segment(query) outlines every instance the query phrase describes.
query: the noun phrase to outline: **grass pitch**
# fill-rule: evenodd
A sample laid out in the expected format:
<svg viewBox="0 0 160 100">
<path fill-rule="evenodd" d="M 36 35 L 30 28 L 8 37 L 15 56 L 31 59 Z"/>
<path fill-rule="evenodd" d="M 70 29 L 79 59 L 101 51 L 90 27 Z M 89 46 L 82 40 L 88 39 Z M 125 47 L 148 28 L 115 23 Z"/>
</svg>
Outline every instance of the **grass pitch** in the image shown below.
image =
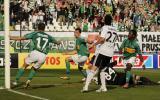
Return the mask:
<svg viewBox="0 0 160 100">
<path fill-rule="evenodd" d="M 108 90 L 106 93 L 96 93 L 95 91 L 99 86 L 95 85 L 97 84 L 92 83 L 89 88 L 91 90 L 87 93 L 81 93 L 80 91 L 82 88 L 84 84 L 81 80 L 82 79 L 82 75 L 77 70 L 73 70 L 71 74 L 71 79 L 69 80 L 63 80 L 58 77 L 65 75 L 65 70 L 39 70 L 36 74 L 36 75 L 33 79 L 31 85 L 31 87 L 27 89 L 24 89 L 22 85 L 20 85 L 17 87 L 12 87 L 12 89 L 21 93 L 25 93 L 31 95 L 40 97 L 45 98 L 49 100 L 160 100 L 160 86 L 139 86 L 126 89 L 121 88 L 120 86 L 112 85 L 107 86 Z M 31 97 L 25 96 L 11 92 L 7 90 L 0 90 L 0 100 L 38 100 L 38 99 Z M 160 79 L 160 70 L 136 70 L 134 68 L 132 72 L 137 74 L 138 75 L 145 76 L 149 78 L 154 81 L 159 81 Z M 29 71 L 27 70 L 21 80 L 22 83 L 26 81 Z M 11 79 L 14 80 L 16 73 L 17 70 L 13 69 L 15 70 L 11 70 Z"/>
</svg>

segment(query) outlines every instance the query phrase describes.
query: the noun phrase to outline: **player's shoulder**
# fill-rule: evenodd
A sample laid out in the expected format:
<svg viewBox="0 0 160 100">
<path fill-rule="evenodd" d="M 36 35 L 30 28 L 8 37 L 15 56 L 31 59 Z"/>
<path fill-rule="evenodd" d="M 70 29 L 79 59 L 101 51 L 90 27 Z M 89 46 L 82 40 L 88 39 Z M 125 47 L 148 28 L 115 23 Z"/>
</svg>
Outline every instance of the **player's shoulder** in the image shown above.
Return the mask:
<svg viewBox="0 0 160 100">
<path fill-rule="evenodd" d="M 129 41 L 128 38 L 124 38 L 123 42 Z"/>
<path fill-rule="evenodd" d="M 140 44 L 138 40 L 139 39 L 135 39 L 134 41 L 136 45 L 139 45 Z"/>
<path fill-rule="evenodd" d="M 116 31 L 116 27 L 114 26 L 108 25 L 104 25 L 102 28 L 102 30 L 111 31 Z"/>
<path fill-rule="evenodd" d="M 35 34 L 39 37 L 42 37 L 47 38 L 52 37 L 50 35 L 44 32 L 38 32 Z"/>
</svg>

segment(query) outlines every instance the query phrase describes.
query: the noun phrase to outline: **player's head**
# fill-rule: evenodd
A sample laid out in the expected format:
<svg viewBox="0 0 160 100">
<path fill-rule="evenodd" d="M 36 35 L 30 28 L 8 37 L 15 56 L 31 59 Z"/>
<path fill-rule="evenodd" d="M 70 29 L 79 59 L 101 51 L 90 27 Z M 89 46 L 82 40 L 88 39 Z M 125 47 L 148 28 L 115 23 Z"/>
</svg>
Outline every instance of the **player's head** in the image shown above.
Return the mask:
<svg viewBox="0 0 160 100">
<path fill-rule="evenodd" d="M 131 40 L 135 39 L 137 36 L 137 31 L 135 30 L 130 30 L 128 35 L 128 39 Z"/>
<path fill-rule="evenodd" d="M 80 37 L 81 33 L 81 29 L 80 28 L 76 28 L 74 32 L 74 36 L 77 38 Z"/>
<path fill-rule="evenodd" d="M 38 31 L 44 31 L 45 29 L 45 24 L 43 23 L 39 23 L 38 26 Z"/>
<path fill-rule="evenodd" d="M 113 20 L 111 15 L 107 14 L 104 19 L 104 24 L 107 25 L 111 25 L 112 24 L 112 20 Z"/>
</svg>

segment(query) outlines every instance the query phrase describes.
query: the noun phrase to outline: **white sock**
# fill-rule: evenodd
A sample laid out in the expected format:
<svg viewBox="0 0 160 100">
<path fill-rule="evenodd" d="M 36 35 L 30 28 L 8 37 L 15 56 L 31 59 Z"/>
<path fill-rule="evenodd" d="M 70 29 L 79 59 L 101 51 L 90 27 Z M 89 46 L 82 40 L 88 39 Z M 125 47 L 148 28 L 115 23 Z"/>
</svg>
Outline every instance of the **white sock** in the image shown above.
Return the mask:
<svg viewBox="0 0 160 100">
<path fill-rule="evenodd" d="M 106 86 L 106 84 L 105 73 L 103 72 L 100 73 L 101 84 L 101 88 L 106 89 L 107 89 Z"/>
<path fill-rule="evenodd" d="M 87 75 L 87 77 L 84 88 L 87 90 L 88 90 L 88 87 L 95 74 L 95 71 L 90 70 L 90 71 Z"/>
<path fill-rule="evenodd" d="M 87 75 L 90 73 L 90 69 L 87 69 L 86 71 Z"/>
</svg>

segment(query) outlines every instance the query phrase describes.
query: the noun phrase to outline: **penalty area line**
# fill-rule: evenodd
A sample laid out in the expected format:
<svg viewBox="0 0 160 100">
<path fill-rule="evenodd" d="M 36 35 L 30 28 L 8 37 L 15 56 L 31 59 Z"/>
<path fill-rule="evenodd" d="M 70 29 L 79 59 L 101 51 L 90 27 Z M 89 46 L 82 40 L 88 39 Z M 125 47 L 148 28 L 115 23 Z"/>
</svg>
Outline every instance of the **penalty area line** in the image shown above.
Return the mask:
<svg viewBox="0 0 160 100">
<path fill-rule="evenodd" d="M 29 97 L 40 100 L 49 100 L 49 99 L 41 97 L 28 94 L 21 92 L 10 89 L 7 91 L 12 92 L 13 92 L 13 93 L 25 96 Z"/>
</svg>

